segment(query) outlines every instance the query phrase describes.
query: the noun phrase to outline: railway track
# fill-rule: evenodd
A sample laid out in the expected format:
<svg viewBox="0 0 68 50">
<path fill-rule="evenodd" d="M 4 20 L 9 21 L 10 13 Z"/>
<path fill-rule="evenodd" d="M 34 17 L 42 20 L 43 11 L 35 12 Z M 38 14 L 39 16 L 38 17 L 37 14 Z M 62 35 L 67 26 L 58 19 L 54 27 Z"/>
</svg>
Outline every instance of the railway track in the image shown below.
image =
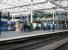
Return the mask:
<svg viewBox="0 0 68 50">
<path fill-rule="evenodd" d="M 66 43 L 61 46 L 53 50 L 68 50 L 68 43 Z"/>
<path fill-rule="evenodd" d="M 5 43 L 1 43 L 0 46 L 0 50 L 34 50 L 38 48 L 49 44 L 62 39 L 67 37 L 68 35 L 66 34 L 53 34 L 49 35 L 45 35 L 36 37 L 32 37 L 22 40 L 23 39 L 19 40 L 13 41 L 15 40 Z"/>
</svg>

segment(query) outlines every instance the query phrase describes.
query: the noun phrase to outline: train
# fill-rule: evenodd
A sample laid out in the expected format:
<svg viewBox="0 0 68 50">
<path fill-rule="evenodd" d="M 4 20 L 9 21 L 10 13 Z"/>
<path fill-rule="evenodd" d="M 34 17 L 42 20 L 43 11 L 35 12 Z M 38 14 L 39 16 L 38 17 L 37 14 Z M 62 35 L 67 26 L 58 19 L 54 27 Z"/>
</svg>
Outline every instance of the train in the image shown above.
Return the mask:
<svg viewBox="0 0 68 50">
<path fill-rule="evenodd" d="M 8 22 L 6 21 L 1 20 L 0 25 L 1 23 L 1 31 L 8 31 Z"/>
<path fill-rule="evenodd" d="M 1 31 L 6 31 L 15 30 L 15 26 L 14 28 L 15 22 L 8 21 L 4 20 L 6 21 L 2 20 L 1 19 L 0 25 L 1 23 Z"/>
<path fill-rule="evenodd" d="M 33 23 L 33 29 L 36 30 L 48 29 L 56 29 L 57 28 L 57 24 L 47 23 Z"/>
</svg>

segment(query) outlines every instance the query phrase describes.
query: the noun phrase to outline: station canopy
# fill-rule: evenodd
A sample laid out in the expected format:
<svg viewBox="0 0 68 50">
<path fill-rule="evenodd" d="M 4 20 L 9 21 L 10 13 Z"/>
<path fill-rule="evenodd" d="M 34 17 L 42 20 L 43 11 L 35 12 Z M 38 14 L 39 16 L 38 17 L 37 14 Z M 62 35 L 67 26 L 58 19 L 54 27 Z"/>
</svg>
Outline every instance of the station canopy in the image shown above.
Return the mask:
<svg viewBox="0 0 68 50">
<path fill-rule="evenodd" d="M 0 0 L 0 11 L 10 12 L 10 13 L 14 15 L 17 14 L 22 14 L 20 15 L 26 14 L 30 14 L 32 8 L 33 11 L 37 10 L 37 11 L 50 12 L 50 13 L 58 11 L 63 11 L 68 12 L 68 0 Z M 32 3 L 32 7 L 31 5 Z"/>
</svg>

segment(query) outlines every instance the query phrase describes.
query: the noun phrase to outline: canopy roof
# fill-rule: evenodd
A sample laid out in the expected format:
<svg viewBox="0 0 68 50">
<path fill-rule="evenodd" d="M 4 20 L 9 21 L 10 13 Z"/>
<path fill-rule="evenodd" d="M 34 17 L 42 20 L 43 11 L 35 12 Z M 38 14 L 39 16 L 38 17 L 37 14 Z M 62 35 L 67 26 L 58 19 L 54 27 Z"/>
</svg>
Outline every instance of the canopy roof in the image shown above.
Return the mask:
<svg viewBox="0 0 68 50">
<path fill-rule="evenodd" d="M 32 9 L 34 10 L 32 11 L 37 10 L 45 12 L 50 12 L 63 11 L 68 12 L 68 0 L 0 0 L 0 11 L 5 11 L 9 12 L 14 15 L 15 14 L 22 14 L 20 15 L 25 14 L 30 14 L 31 6 L 31 2 L 33 4 Z"/>
</svg>

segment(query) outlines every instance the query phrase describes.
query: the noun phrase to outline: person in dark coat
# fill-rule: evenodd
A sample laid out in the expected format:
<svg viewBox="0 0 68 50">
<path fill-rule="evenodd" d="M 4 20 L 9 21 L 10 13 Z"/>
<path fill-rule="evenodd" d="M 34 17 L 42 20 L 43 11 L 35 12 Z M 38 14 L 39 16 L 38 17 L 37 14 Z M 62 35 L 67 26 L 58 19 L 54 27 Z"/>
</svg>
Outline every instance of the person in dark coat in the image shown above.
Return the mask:
<svg viewBox="0 0 68 50">
<path fill-rule="evenodd" d="M 25 33 L 27 30 L 27 25 L 25 23 L 23 26 Z"/>
</svg>

